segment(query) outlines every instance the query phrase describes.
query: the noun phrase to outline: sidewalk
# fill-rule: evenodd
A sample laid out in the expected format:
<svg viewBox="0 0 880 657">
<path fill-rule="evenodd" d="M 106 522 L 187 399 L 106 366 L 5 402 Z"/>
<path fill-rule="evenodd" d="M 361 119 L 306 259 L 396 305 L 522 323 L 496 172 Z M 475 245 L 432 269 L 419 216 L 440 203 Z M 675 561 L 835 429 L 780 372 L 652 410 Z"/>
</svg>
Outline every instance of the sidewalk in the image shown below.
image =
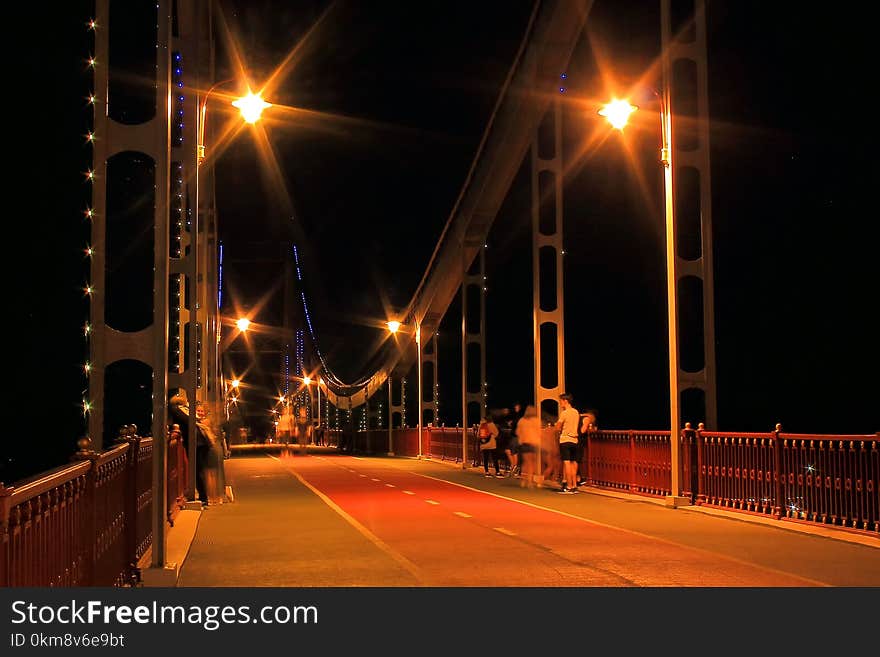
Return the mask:
<svg viewBox="0 0 880 657">
<path fill-rule="evenodd" d="M 748 523 L 757 524 L 777 529 L 827 538 L 834 540 L 880 549 L 880 536 L 841 527 L 823 526 L 796 520 L 786 519 L 780 520 L 761 514 L 730 510 L 700 505 L 678 506 L 679 511 L 703 514 Z M 666 504 L 664 498 L 628 493 L 589 485 L 578 487 L 579 494 L 601 496 L 634 502 L 657 505 L 665 508 Z M 469 465 L 463 469 L 460 463 L 434 459 L 422 459 L 486 479 L 482 467 Z M 557 493 L 561 488 L 559 482 L 548 480 L 542 482 L 542 488 L 536 489 L 550 493 Z M 506 477 L 502 479 L 491 477 L 489 481 L 494 479 L 498 481 L 520 481 L 515 477 Z"/>
</svg>

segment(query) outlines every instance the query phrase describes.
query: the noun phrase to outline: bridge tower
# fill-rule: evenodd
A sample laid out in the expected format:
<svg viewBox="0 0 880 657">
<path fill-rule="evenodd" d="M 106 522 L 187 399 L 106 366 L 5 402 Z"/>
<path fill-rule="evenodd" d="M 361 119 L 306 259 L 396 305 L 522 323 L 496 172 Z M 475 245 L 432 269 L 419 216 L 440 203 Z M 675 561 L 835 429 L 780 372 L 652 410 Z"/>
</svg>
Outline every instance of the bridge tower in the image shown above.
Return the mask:
<svg viewBox="0 0 880 657">
<path fill-rule="evenodd" d="M 462 320 L 462 427 L 466 428 L 474 424 L 487 414 L 486 357 L 486 326 L 485 293 L 486 289 L 485 260 L 486 247 L 485 242 L 466 243 L 464 247 L 479 248 L 478 255 L 472 264 L 464 259 L 461 288 Z M 473 376 L 468 376 L 469 372 L 473 373 L 478 367 L 479 381 L 477 386 L 472 385 Z M 476 297 L 469 297 L 469 290 L 476 293 Z M 469 251 L 465 248 L 463 254 Z"/>
<path fill-rule="evenodd" d="M 664 103 L 673 118 L 671 125 L 676 128 L 669 136 L 673 210 L 676 217 L 677 234 L 666 236 L 672 243 L 673 256 L 667 260 L 672 267 L 677 315 L 670 320 L 676 323 L 676 344 L 669 345 L 674 358 L 670 373 L 671 396 L 680 406 L 671 413 L 680 423 L 684 419 L 704 421 L 707 427 L 717 427 L 717 398 L 716 393 L 712 224 L 709 143 L 708 71 L 706 51 L 706 29 L 705 0 L 695 0 L 692 13 L 682 17 L 681 25 L 676 25 L 671 0 L 661 0 L 661 36 Z"/>
<path fill-rule="evenodd" d="M 536 128 L 531 146 L 531 206 L 533 243 L 533 326 L 535 401 L 540 416 L 557 416 L 559 395 L 565 392 L 563 253 L 562 229 L 563 219 L 562 113 L 558 94 L 550 108 Z M 564 76 L 563 71 L 536 71 L 536 75 Z"/>
</svg>

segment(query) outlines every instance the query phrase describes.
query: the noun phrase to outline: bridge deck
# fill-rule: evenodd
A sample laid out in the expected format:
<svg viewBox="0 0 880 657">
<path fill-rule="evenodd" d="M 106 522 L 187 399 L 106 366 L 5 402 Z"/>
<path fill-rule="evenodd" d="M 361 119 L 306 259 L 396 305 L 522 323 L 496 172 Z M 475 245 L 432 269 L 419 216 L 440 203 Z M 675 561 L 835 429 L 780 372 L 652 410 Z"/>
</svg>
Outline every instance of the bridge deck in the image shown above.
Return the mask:
<svg viewBox="0 0 880 657">
<path fill-rule="evenodd" d="M 741 587 L 760 586 L 880 586 L 880 542 L 875 538 L 778 522 L 762 523 L 689 508 L 673 510 L 650 500 L 595 492 L 559 496 L 554 489 L 522 489 L 516 479 L 484 479 L 481 469 L 466 469 L 452 463 L 401 458 L 357 457 L 337 453 L 335 448 L 310 448 L 309 454 L 284 457 L 268 454 L 236 457 L 226 461 L 226 475 L 236 494 L 234 503 L 211 507 L 202 513 L 193 543 L 180 573 L 178 586 L 390 587 L 407 586 L 553 586 Z"/>
</svg>

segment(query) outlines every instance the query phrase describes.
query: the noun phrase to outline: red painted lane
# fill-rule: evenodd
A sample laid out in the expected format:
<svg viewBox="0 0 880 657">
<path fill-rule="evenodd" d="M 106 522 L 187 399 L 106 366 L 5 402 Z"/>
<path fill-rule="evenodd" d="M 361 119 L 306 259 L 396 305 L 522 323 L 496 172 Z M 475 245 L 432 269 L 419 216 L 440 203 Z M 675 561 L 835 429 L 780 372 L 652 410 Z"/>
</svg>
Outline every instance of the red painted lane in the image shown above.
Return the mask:
<svg viewBox="0 0 880 657">
<path fill-rule="evenodd" d="M 432 586 L 773 586 L 816 586 L 816 582 L 738 561 L 728 557 L 615 528 L 400 469 L 382 461 L 339 456 L 284 458 L 282 464 L 324 495 L 396 553 L 414 563 L 424 584 Z M 579 496 L 559 496 L 561 502 L 576 502 Z"/>
</svg>

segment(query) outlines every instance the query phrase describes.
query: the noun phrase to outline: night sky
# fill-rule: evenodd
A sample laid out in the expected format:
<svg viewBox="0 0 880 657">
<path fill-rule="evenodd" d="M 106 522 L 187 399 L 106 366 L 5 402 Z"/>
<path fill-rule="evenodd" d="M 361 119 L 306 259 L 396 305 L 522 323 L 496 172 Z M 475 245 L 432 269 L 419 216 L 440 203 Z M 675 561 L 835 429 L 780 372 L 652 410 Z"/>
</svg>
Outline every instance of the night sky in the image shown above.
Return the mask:
<svg viewBox="0 0 880 657">
<path fill-rule="evenodd" d="M 871 87 L 876 75 L 867 18 L 832 7 L 814 13 L 786 3 L 708 2 L 709 77 L 719 429 L 769 432 L 777 421 L 791 432 L 874 433 L 880 426 L 878 398 L 876 201 L 871 194 L 877 175 Z M 297 241 L 319 346 L 336 374 L 347 381 L 364 375 L 365 346 L 374 343 L 385 306 L 404 307 L 419 282 L 442 227 L 448 218 L 533 5 L 531 1 L 500 2 L 338 2 L 328 11 L 270 101 L 317 112 L 281 121 L 267 113 L 266 127 L 291 201 L 280 195 L 261 167 L 246 130 L 218 162 L 218 212 L 227 258 L 244 252 L 275 254 L 278 242 Z M 659 48 L 659 2 L 597 1 L 567 74 L 564 158 L 572 168 L 565 192 L 566 381 L 577 406 L 594 407 L 604 428 L 664 428 L 668 405 L 661 171 L 654 158 L 657 134 L 626 133 L 640 158 L 634 165 L 626 160 L 616 132 L 575 163 L 573 154 L 604 125 L 586 103 L 608 98 L 598 78 L 596 52 L 612 65 L 622 92 L 653 63 Z M 84 140 L 88 119 L 89 2 L 72 2 L 19 20 L 22 42 L 33 41 L 24 62 L 25 112 L 24 182 L 7 178 L 7 191 L 20 202 L 14 222 L 18 305 L 8 346 L 15 354 L 13 429 L 4 439 L 2 482 L 66 461 L 85 426 L 80 412 L 84 342 L 87 223 L 81 217 L 90 197 L 83 178 L 91 157 Z M 489 405 L 495 408 L 529 400 L 532 383 L 529 170 L 523 167 L 489 235 L 487 312 Z M 327 3 L 243 2 L 221 4 L 256 80 L 270 72 L 324 12 Z M 459 421 L 460 308 L 453 304 L 440 328 L 441 421 Z M 229 292 L 243 305 L 253 304 L 274 280 L 269 260 L 228 268 Z M 648 196 L 638 190 L 639 174 L 648 182 Z"/>
</svg>

